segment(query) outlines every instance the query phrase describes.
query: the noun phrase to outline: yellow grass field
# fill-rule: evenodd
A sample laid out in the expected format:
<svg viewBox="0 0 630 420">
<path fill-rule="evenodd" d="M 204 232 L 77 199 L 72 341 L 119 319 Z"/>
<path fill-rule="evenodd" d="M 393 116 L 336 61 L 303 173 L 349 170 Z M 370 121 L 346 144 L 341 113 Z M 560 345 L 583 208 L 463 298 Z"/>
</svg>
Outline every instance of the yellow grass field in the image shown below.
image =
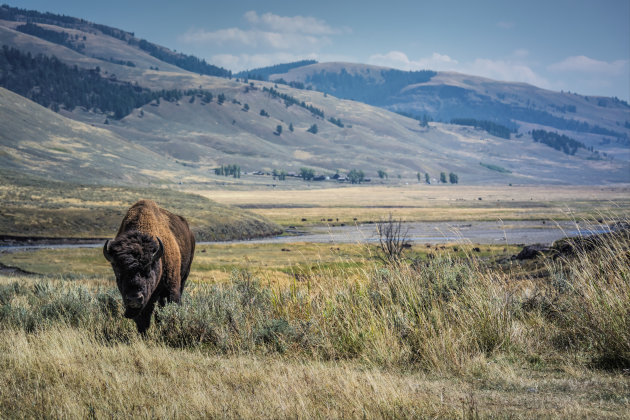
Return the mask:
<svg viewBox="0 0 630 420">
<path fill-rule="evenodd" d="M 543 219 L 559 220 L 607 217 L 611 214 L 627 212 L 630 207 L 630 186 L 502 186 L 474 187 L 458 185 L 417 185 L 378 186 L 350 186 L 330 188 L 284 189 L 277 188 L 245 190 L 197 190 L 193 192 L 224 204 L 235 205 L 264 216 L 284 226 L 302 226 L 322 224 L 358 223 L 379 220 L 390 213 L 395 217 L 410 221 L 530 220 Z"/>
<path fill-rule="evenodd" d="M 154 322 L 147 337 L 139 337 L 132 322 L 122 317 L 121 302 L 111 269 L 99 248 L 41 250 L 0 253 L 0 263 L 35 273 L 30 275 L 0 274 L 0 408 L 1 418 L 465 418 L 628 418 L 630 398 L 628 314 L 630 310 L 628 239 L 626 234 L 591 252 L 555 259 L 547 257 L 521 265 L 508 258 L 520 250 L 518 246 L 484 245 L 472 253 L 473 244 L 413 245 L 402 264 L 377 260 L 375 244 L 281 243 L 232 243 L 199 245 L 181 306 L 171 305 L 155 310 L 161 322 Z M 493 187 L 471 190 L 463 186 L 361 186 L 307 190 L 204 191 L 203 195 L 220 203 L 240 206 L 285 225 L 336 224 L 378 220 L 390 213 L 408 220 L 568 219 L 628 216 L 630 187 Z"/>
<path fill-rule="evenodd" d="M 155 322 L 146 337 L 139 337 L 131 321 L 122 317 L 119 293 L 100 249 L 68 249 L 2 254 L 0 261 L 47 275 L 0 275 L 0 417 L 13 418 L 356 418 L 626 418 L 630 405 L 630 380 L 624 367 L 630 359 L 627 316 L 630 306 L 628 278 L 628 239 L 624 236 L 591 254 L 543 263 L 554 281 L 540 281 L 487 267 L 479 257 L 461 255 L 449 246 L 419 264 L 383 264 L 370 258 L 370 248 L 354 244 L 228 244 L 199 246 L 182 305 L 170 305 L 158 311 L 161 323 Z M 599 288 L 599 277 L 606 279 L 607 288 Z M 573 286 L 563 290 L 562 280 Z"/>
<path fill-rule="evenodd" d="M 296 242 L 292 243 L 245 243 L 197 245 L 189 282 L 203 284 L 222 283 L 228 281 L 235 270 L 247 270 L 257 277 L 263 284 L 274 286 L 287 286 L 315 273 L 326 273 L 330 275 L 346 275 L 351 272 L 356 276 L 358 272 L 373 263 L 378 252 L 375 245 L 355 244 L 336 244 Z M 39 275 L 67 278 L 90 287 L 114 286 L 113 273 L 110 265 L 103 257 L 101 247 L 94 248 L 60 249 L 44 249 L 5 253 L 0 253 L 0 263 Z M 427 259 L 427 253 L 438 254 L 447 253 L 463 256 L 473 245 L 438 245 L 428 248 L 424 245 L 416 245 L 406 253 L 409 258 Z M 484 245 L 478 255 L 484 257 L 503 255 L 508 257 L 519 252 L 520 248 L 516 246 L 492 245 Z M 454 246 L 459 251 L 453 252 Z"/>
<path fill-rule="evenodd" d="M 596 372 L 568 366 L 557 370 L 526 370 L 502 366 L 482 358 L 475 360 L 477 367 L 468 375 L 455 377 L 368 367 L 356 361 L 328 361 L 298 360 L 270 355 L 218 356 L 182 349 L 176 349 L 135 340 L 128 344 L 105 345 L 84 331 L 63 327 L 31 334 L 17 331 L 4 332 L 0 347 L 0 382 L 4 387 L 0 397 L 0 404 L 5 418 L 238 418 L 249 419 L 272 418 L 441 418 L 462 419 L 499 417 L 512 418 L 626 418 L 628 379 L 617 373 Z"/>
</svg>

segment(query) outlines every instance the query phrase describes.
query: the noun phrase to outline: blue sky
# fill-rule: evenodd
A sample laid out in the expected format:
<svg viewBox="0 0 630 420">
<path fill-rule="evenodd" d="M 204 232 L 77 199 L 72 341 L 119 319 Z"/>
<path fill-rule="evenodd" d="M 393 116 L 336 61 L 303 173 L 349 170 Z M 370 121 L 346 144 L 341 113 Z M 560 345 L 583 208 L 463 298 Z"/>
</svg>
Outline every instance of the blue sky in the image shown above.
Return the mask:
<svg viewBox="0 0 630 420">
<path fill-rule="evenodd" d="M 23 0 L 8 2 L 12 6 L 69 15 L 135 32 L 138 36 L 176 50 L 196 55 L 210 62 L 235 71 L 309 58 L 321 61 L 347 61 L 389 66 L 406 70 L 426 69 L 455 71 L 508 81 L 519 81 L 558 91 L 563 90 L 584 94 L 614 96 L 630 101 L 630 0 L 534 0 L 520 1 L 502 0 L 459 1 L 447 0 L 332 1 L 328 0 L 204 1 L 181 0 L 168 2 L 141 0 L 95 2 L 83 0 Z"/>
</svg>

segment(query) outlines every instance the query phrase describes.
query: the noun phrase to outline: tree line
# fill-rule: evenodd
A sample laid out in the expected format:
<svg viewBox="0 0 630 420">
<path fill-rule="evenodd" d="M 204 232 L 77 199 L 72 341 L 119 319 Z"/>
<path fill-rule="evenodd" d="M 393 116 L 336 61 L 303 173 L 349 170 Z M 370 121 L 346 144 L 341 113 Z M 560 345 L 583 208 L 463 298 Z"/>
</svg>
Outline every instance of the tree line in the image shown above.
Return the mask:
<svg viewBox="0 0 630 420">
<path fill-rule="evenodd" d="M 167 101 L 176 101 L 187 95 L 191 96 L 190 102 L 194 102 L 195 96 L 200 96 L 203 103 L 212 102 L 213 96 L 211 92 L 198 89 L 192 89 L 184 91 L 175 89 L 153 91 L 128 82 L 118 81 L 112 74 L 108 79 L 103 75 L 98 67 L 89 70 L 67 65 L 54 56 L 33 55 L 5 45 L 0 50 L 0 85 L 45 107 L 58 111 L 61 106 L 71 111 L 78 106 L 106 113 L 111 113 L 115 119 L 120 119 L 129 114 L 132 110 L 162 98 Z M 225 100 L 225 95 L 219 94 L 218 101 Z"/>
<path fill-rule="evenodd" d="M 318 116 L 324 119 L 324 111 L 310 104 L 306 104 L 304 101 L 300 101 L 294 97 L 284 93 L 282 93 L 275 89 L 271 88 L 263 87 L 263 92 L 269 93 L 272 97 L 277 98 L 284 100 L 285 106 L 297 105 L 311 112 L 314 116 Z"/>
<path fill-rule="evenodd" d="M 232 176 L 235 178 L 240 178 L 241 174 L 241 169 L 239 165 L 234 164 L 230 164 L 228 165 L 222 165 L 219 167 L 214 169 L 215 175 L 228 176 Z"/>
<path fill-rule="evenodd" d="M 318 90 L 342 98 L 355 100 L 378 106 L 385 105 L 390 96 L 399 94 L 400 90 L 408 85 L 427 82 L 438 73 L 429 70 L 415 71 L 405 71 L 393 69 L 373 71 L 369 69 L 367 74 L 352 74 L 343 68 L 338 72 L 322 70 L 318 73 L 314 73 L 306 77 L 305 84 L 314 86 Z"/>
<path fill-rule="evenodd" d="M 565 135 L 560 135 L 556 133 L 543 130 L 533 130 L 532 133 L 533 140 L 547 145 L 566 154 L 573 155 L 576 153 L 579 148 L 586 148 L 585 144 Z"/>
<path fill-rule="evenodd" d="M 147 52 L 152 56 L 167 63 L 172 64 L 183 69 L 200 74 L 229 78 L 233 77 L 231 71 L 225 69 L 208 63 L 204 59 L 200 59 L 194 56 L 181 53 L 176 53 L 165 48 L 159 46 L 143 39 L 137 40 L 133 38 L 127 42 L 132 45 L 136 45 L 141 49 Z"/>
<path fill-rule="evenodd" d="M 240 72 L 234 75 L 236 77 L 255 80 L 268 81 L 269 76 L 275 74 L 280 74 L 285 73 L 292 69 L 318 63 L 316 60 L 302 60 L 300 61 L 286 63 L 250 70 Z"/>
<path fill-rule="evenodd" d="M 461 125 L 466 126 L 471 126 L 482 129 L 488 133 L 497 137 L 508 139 L 510 139 L 510 135 L 513 130 L 511 130 L 507 127 L 503 125 L 495 123 L 491 121 L 483 120 L 478 120 L 471 118 L 455 118 L 451 120 L 451 124 Z"/>
<path fill-rule="evenodd" d="M 32 10 L 21 9 L 3 5 L 0 9 L 0 19 L 12 21 L 27 20 L 28 28 L 22 28 L 23 32 L 30 30 L 29 34 L 60 44 L 52 40 L 55 36 L 47 32 L 59 32 L 47 30 L 33 23 L 42 23 L 83 30 L 90 28 L 96 29 L 107 35 L 126 42 L 131 45 L 137 46 L 158 59 L 186 70 L 200 74 L 231 78 L 231 71 L 208 63 L 204 60 L 191 55 L 173 52 L 143 39 L 135 38 L 134 33 L 124 31 L 104 25 L 94 23 L 81 19 L 47 12 L 43 13 Z M 70 44 L 63 44 L 76 50 L 77 46 Z"/>
<path fill-rule="evenodd" d="M 79 42 L 79 38 L 77 34 L 74 38 L 69 33 L 61 31 L 62 32 L 46 29 L 30 22 L 25 23 L 27 24 L 20 25 L 15 28 L 17 31 L 34 36 L 56 44 L 62 45 L 79 52 L 85 48 L 85 44 Z"/>
<path fill-rule="evenodd" d="M 43 106 L 58 110 L 60 105 L 71 111 L 80 105 L 89 110 L 95 109 L 105 113 L 113 113 L 115 119 L 119 119 L 127 115 L 134 109 L 162 97 L 168 100 L 178 100 L 183 92 L 175 90 L 152 91 L 127 82 L 123 82 L 112 79 L 103 78 L 98 67 L 92 70 L 81 69 L 76 66 L 68 66 L 55 57 L 50 57 L 39 54 L 35 56 L 4 45 L 0 51 L 0 85 Z"/>
</svg>

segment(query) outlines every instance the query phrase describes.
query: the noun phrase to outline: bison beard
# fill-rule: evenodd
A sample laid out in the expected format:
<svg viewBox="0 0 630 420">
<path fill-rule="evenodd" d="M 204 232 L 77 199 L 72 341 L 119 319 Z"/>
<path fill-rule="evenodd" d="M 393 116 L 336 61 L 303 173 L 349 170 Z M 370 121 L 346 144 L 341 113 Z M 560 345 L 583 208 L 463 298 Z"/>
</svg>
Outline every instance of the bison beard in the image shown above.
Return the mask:
<svg viewBox="0 0 630 420">
<path fill-rule="evenodd" d="M 154 202 L 147 200 L 140 200 L 129 209 L 114 240 L 106 242 L 103 248 L 104 257 L 111 263 L 125 308 L 124 316 L 134 320 L 140 333 L 145 333 L 150 324 L 150 320 L 156 301 L 161 307 L 167 302 L 179 302 L 190 268 L 194 254 L 195 242 L 194 237 L 185 219 L 158 207 Z"/>
</svg>

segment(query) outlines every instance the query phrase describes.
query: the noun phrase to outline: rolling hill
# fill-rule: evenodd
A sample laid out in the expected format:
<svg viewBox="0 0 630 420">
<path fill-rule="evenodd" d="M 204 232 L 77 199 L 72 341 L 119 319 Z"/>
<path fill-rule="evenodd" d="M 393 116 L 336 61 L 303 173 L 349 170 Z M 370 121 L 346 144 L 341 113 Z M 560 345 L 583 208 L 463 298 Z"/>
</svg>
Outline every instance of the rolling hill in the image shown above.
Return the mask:
<svg viewBox="0 0 630 420">
<path fill-rule="evenodd" d="M 123 183 L 146 184 L 150 182 L 171 182 L 180 177 L 186 176 L 181 166 L 157 153 L 149 150 L 140 145 L 128 141 L 109 130 L 97 127 L 67 118 L 0 87 L 0 119 L 2 126 L 0 133 L 0 167 L 58 180 L 80 182 L 96 182 L 104 184 Z M 156 165 L 162 168 L 159 174 L 155 171 Z"/>
<path fill-rule="evenodd" d="M 25 53 L 54 56 L 67 65 L 98 72 L 101 77 L 115 84 L 126 83 L 153 91 L 178 90 L 178 95 L 153 99 L 117 120 L 111 112 L 83 106 L 58 106 L 58 113 L 31 103 L 16 117 L 11 116 L 21 102 L 4 91 L 2 120 L 15 121 L 2 139 L 2 162 L 25 171 L 29 162 L 41 162 L 40 174 L 51 173 L 60 178 L 69 164 L 68 177 L 92 176 L 128 180 L 137 174 L 149 181 L 159 179 L 217 182 L 212 169 L 220 165 L 237 164 L 245 171 L 282 169 L 295 172 L 306 166 L 328 175 L 357 168 L 373 179 L 380 168 L 409 182 L 419 173 L 439 179 L 440 172 L 457 172 L 460 183 L 548 183 L 593 184 L 630 181 L 627 105 L 612 98 L 592 98 L 546 91 L 527 85 L 503 83 L 449 73 L 419 72 L 413 74 L 356 64 L 320 63 L 290 68 L 289 72 L 269 76 L 270 80 L 303 81 L 316 90 L 294 88 L 285 84 L 234 77 L 206 63 L 135 38 L 133 34 L 72 18 L 37 15 L 36 25 L 42 27 L 27 33 L 18 29 L 25 22 L 27 12 L 5 12 L 0 21 L 0 43 Z M 578 138 L 584 144 L 571 155 L 532 139 L 531 129 L 545 129 Z M 518 130 L 507 139 L 492 135 L 480 128 L 449 123 L 453 117 L 496 121 Z M 353 98 L 347 85 L 313 85 L 314 75 L 324 80 L 351 78 L 367 96 L 363 98 Z M 543 118 L 533 121 L 493 112 L 505 108 L 527 109 Z M 112 175 L 103 163 L 108 153 L 129 160 Z M 15 139 L 29 137 L 46 138 L 44 153 L 29 142 L 30 153 Z M 573 131 L 554 127 L 560 121 L 569 121 L 567 115 L 589 129 Z M 426 126 L 400 113 L 427 115 L 446 122 L 431 122 Z M 65 121 L 72 133 L 49 135 Z M 380 103 L 368 104 L 350 99 L 367 99 L 382 96 Z M 442 92 L 456 89 L 451 99 Z M 85 145 L 77 140 L 82 129 Z M 216 72 L 226 77 L 202 74 Z M 22 128 L 19 121 L 30 122 Z M 116 155 L 117 150 L 130 151 Z"/>
<path fill-rule="evenodd" d="M 242 239 L 279 234 L 282 230 L 265 218 L 240 209 L 219 204 L 197 195 L 183 193 L 163 187 L 183 182 L 205 179 L 189 167 L 178 164 L 169 158 L 126 140 L 110 131 L 64 117 L 7 90 L 0 88 L 0 120 L 3 124 L 0 135 L 0 238 L 106 238 L 114 234 L 127 208 L 140 198 L 149 198 L 174 211 L 187 217 L 198 240 L 219 240 Z"/>
<path fill-rule="evenodd" d="M 269 80 L 281 79 L 289 83 L 301 83 L 310 88 L 348 99 L 355 99 L 396 112 L 418 117 L 427 116 L 434 120 L 449 122 L 455 118 L 473 118 L 501 123 L 523 134 L 537 128 L 567 133 L 590 146 L 594 146 L 625 160 L 629 160 L 630 138 L 630 105 L 616 98 L 585 96 L 568 92 L 554 92 L 523 83 L 504 82 L 452 72 L 405 72 L 376 66 L 348 63 L 316 63 L 291 69 L 287 72 L 268 75 Z M 258 72 L 265 74 L 260 70 L 252 70 L 252 74 Z"/>
</svg>

